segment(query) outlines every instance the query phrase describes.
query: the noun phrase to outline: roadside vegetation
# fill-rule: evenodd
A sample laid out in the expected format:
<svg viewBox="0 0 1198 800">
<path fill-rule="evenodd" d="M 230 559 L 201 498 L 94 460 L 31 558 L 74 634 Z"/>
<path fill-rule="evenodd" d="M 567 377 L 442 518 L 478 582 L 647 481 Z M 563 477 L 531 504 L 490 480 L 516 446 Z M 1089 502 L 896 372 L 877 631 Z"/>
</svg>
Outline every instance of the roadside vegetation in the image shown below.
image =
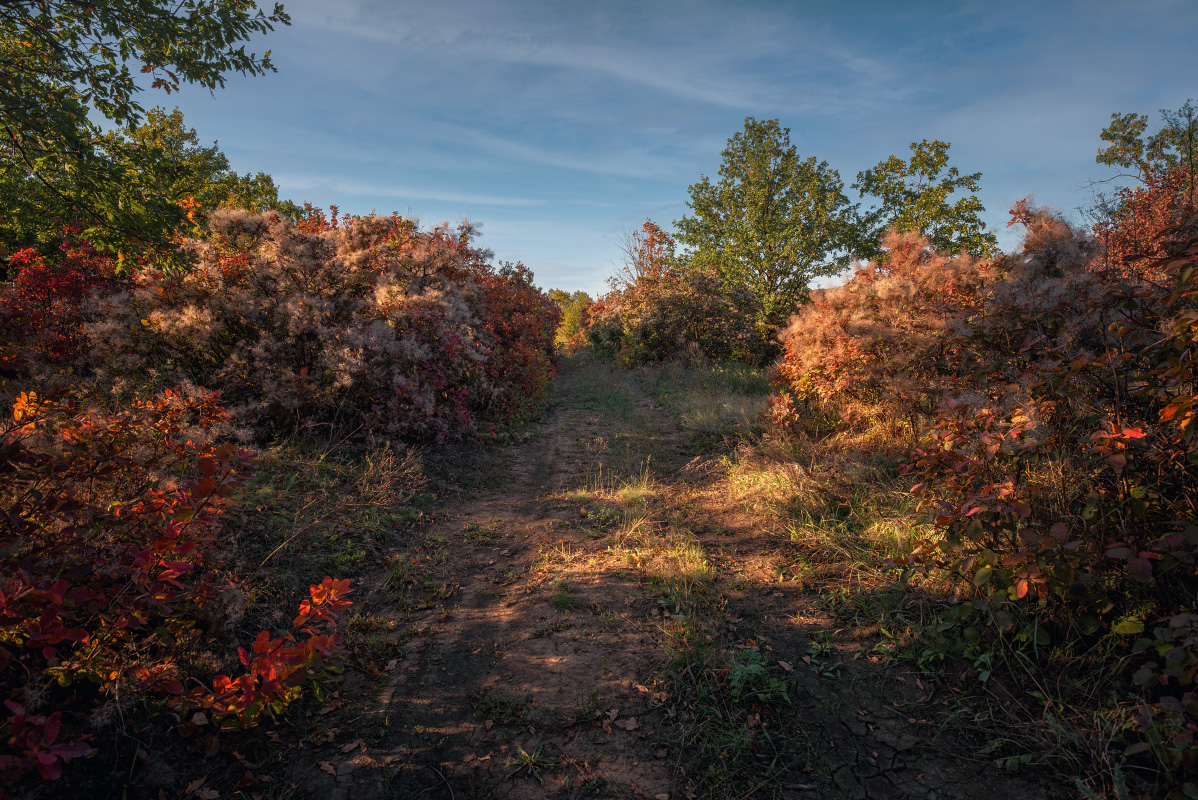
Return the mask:
<svg viewBox="0 0 1198 800">
<path fill-rule="evenodd" d="M 812 291 L 777 335 L 782 350 L 772 369 L 769 408 L 757 425 L 745 425 L 722 463 L 731 496 L 773 518 L 801 553 L 790 579 L 829 588 L 828 609 L 848 622 L 886 632 L 875 651 L 886 659 L 911 660 L 928 676 L 951 676 L 972 695 L 990 699 L 993 722 L 1036 751 L 1027 760 L 1085 776 L 1078 791 L 1139 791 L 1195 795 L 1193 738 L 1194 492 L 1194 278 L 1198 255 L 1198 217 L 1194 203 L 1195 116 L 1188 104 L 1151 135 L 1145 117 L 1115 114 L 1098 161 L 1133 173 L 1135 181 L 1100 200 L 1089 230 L 1027 200 L 1011 208 L 1011 223 L 1025 231 L 1021 248 L 1001 255 L 988 242 L 911 221 L 920 205 L 904 204 L 874 252 L 841 239 L 848 251 L 866 254 L 840 287 Z M 693 371 L 695 359 L 738 357 L 739 342 L 711 323 L 691 332 L 676 322 L 715 312 L 686 311 L 683 291 L 660 303 L 662 275 L 704 297 L 705 309 L 718 301 L 697 289 L 730 255 L 718 239 L 676 254 L 672 238 L 647 221 L 627 269 L 587 314 L 592 352 L 631 367 Z M 741 299 L 743 271 L 722 274 L 724 319 L 769 308 Z M 734 136 L 724 165 L 743 159 L 743 142 Z M 858 177 L 862 186 L 876 185 L 877 172 Z M 939 215 L 949 218 L 961 208 L 944 204 Z"/>
</svg>

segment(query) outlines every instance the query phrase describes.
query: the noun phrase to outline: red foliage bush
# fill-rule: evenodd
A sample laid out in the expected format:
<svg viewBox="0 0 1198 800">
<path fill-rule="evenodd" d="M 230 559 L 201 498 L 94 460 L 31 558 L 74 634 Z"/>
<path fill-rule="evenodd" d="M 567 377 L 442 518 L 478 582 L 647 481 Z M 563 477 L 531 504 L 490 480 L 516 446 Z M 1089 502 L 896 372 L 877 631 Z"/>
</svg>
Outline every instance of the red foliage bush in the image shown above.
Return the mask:
<svg viewBox="0 0 1198 800">
<path fill-rule="evenodd" d="M 531 282 L 531 276 L 523 266 L 492 268 L 471 241 L 474 230 L 466 223 L 453 232 L 444 225 L 425 232 L 401 217 L 331 218 L 314 209 L 296 225 L 277 214 L 258 215 L 219 210 L 210 217 L 211 240 L 187 242 L 196 264 L 188 273 L 137 272 L 129 291 L 113 294 L 98 306 L 87 328 L 98 372 L 114 376 L 154 372 L 167 380 L 220 389 L 238 420 L 276 425 L 329 423 L 366 428 L 403 438 L 438 440 L 475 435 L 528 416 L 544 402 L 553 372 L 548 353 L 560 312 Z"/>
<path fill-rule="evenodd" d="M 44 359 L 56 364 L 72 363 L 86 352 L 87 342 L 82 330 L 82 301 L 97 289 L 107 288 L 113 280 L 114 272 L 112 260 L 96 252 L 88 242 L 76 238 L 73 231 L 67 229 L 57 264 L 48 263 L 42 255 L 33 249 L 20 250 L 9 259 L 8 268 L 15 276 L 11 285 L 0 286 L 0 369 L 15 369 L 36 359 Z"/>
<path fill-rule="evenodd" d="M 846 286 L 824 292 L 794 319 L 785 339 L 786 355 L 776 374 L 775 419 L 796 425 L 811 406 L 851 422 L 863 406 L 875 420 L 906 420 L 918 442 L 903 469 L 918 481 L 912 490 L 930 516 L 931 532 L 918 538 L 910 555 L 892 560 L 897 568 L 958 578 L 974 595 L 965 613 L 983 616 L 1005 630 L 1026 619 L 1015 635 L 1038 644 L 1104 635 L 1143 655 L 1135 681 L 1150 692 L 1141 717 L 1149 746 L 1172 768 L 1198 768 L 1196 669 L 1193 587 L 1198 576 L 1198 363 L 1198 243 L 1195 212 L 1180 190 L 1190 179 L 1173 175 L 1157 185 L 1122 192 L 1119 210 L 1089 237 L 1048 212 L 1020 203 L 1012 218 L 1026 228 L 1023 252 L 984 263 L 932 253 L 922 242 L 890 237 L 884 264 L 860 270 Z"/>
<path fill-rule="evenodd" d="M 301 602 L 298 615 L 293 622 L 295 631 L 275 639 L 266 630 L 259 633 L 249 653 L 243 648 L 238 649 L 240 660 L 247 672 L 235 678 L 219 674 L 214 678 L 212 691 L 198 686 L 178 705 L 187 710 L 200 707 L 224 728 L 253 727 L 264 710 L 277 715 L 300 695 L 304 684 L 326 676 L 329 670 L 338 668 L 337 658 L 343 651 L 340 636 L 328 631 L 336 626 L 336 612 L 353 604 L 344 598 L 350 593 L 349 580 L 336 580 L 326 577 L 321 584 L 310 586 L 310 598 Z M 306 637 L 298 640 L 296 634 Z"/>
<path fill-rule="evenodd" d="M 224 502 L 245 478 L 252 456 L 231 446 L 211 443 L 211 433 L 226 415 L 214 394 L 185 395 L 171 390 L 115 411 L 103 411 L 77 389 L 20 394 L 9 422 L 0 426 L 0 687 L 11 711 L 9 752 L 0 752 L 0 768 L 9 782 L 32 769 L 48 780 L 58 776 L 59 762 L 85 754 L 83 739 L 58 744 L 62 715 L 39 716 L 28 713 L 48 704 L 70 712 L 72 721 L 105 704 L 119 704 L 144 691 L 182 697 L 186 675 L 180 655 L 203 638 L 202 627 L 221 616 L 219 592 L 207 559 Z M 307 640 L 287 646 L 268 637 L 250 666 L 250 675 L 271 681 L 251 697 L 219 682 L 211 704 L 218 716 L 236 715 L 236 721 L 249 725 L 259 712 L 258 702 L 277 707 L 293 698 L 309 670 L 337 651 L 336 638 L 309 628 L 308 620 L 331 624 L 330 610 L 344 607 L 345 584 L 326 581 L 306 604 L 297 623 Z"/>
<path fill-rule="evenodd" d="M 626 367 L 698 353 L 712 360 L 733 359 L 757 363 L 770 354 L 769 332 L 756 328 L 757 302 L 747 294 L 726 292 L 715 272 L 680 266 L 675 256 L 675 240 L 649 219 L 631 237 L 628 247 L 629 264 L 612 280 L 613 291 L 588 307 L 583 320 L 591 346 L 599 356 L 612 359 Z"/>
</svg>

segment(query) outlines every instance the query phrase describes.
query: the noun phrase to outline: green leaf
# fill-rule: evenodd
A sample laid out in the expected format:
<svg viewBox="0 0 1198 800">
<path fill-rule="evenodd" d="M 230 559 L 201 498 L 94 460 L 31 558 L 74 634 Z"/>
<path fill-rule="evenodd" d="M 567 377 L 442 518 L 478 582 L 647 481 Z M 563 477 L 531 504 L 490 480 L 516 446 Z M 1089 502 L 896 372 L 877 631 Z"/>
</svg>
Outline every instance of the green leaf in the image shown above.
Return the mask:
<svg viewBox="0 0 1198 800">
<path fill-rule="evenodd" d="M 1143 633 L 1145 629 L 1144 620 L 1128 616 L 1123 616 L 1112 625 L 1111 632 L 1121 635 L 1133 635 Z"/>
</svg>

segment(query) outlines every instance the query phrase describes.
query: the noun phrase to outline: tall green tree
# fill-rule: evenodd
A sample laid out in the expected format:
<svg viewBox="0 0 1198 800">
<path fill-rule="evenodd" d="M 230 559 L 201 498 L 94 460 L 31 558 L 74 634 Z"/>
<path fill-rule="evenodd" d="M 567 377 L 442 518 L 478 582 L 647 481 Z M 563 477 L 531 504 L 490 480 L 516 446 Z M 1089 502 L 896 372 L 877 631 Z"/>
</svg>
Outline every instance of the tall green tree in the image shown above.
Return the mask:
<svg viewBox="0 0 1198 800">
<path fill-rule="evenodd" d="M 247 52 L 241 42 L 291 22 L 279 4 L 267 15 L 249 0 L 6 0 L 0 6 L 0 185 L 9 190 L 17 189 L 49 215 L 67 210 L 86 224 L 93 241 L 117 251 L 165 246 L 170 233 L 182 219 L 182 209 L 160 191 L 154 172 L 153 153 L 106 135 L 97 122 L 101 118 L 119 129 L 138 124 L 144 113 L 137 96 L 148 87 L 171 93 L 187 82 L 213 89 L 224 85 L 226 74 L 261 75 L 274 70 L 268 51 L 261 56 Z M 0 197 L 0 219 L 11 215 L 12 193 Z"/>
<path fill-rule="evenodd" d="M 1188 99 L 1183 106 L 1175 111 L 1164 109 L 1159 111 L 1165 123 L 1155 132 L 1148 134 L 1148 116 L 1134 113 L 1112 113 L 1110 123 L 1099 136 L 1108 146 L 1097 151 L 1096 162 L 1122 171 L 1121 177 L 1130 177 L 1147 184 L 1174 167 L 1184 167 L 1192 176 L 1198 169 L 1198 111 Z"/>
<path fill-rule="evenodd" d="M 949 142 L 924 140 L 910 144 L 911 156 L 907 161 L 893 155 L 872 168 L 859 173 L 852 187 L 860 192 L 862 198 L 872 196 L 877 202 L 859 217 L 854 251 L 860 258 L 876 258 L 880 253 L 880 240 L 891 229 L 922 234 L 938 249 L 954 253 L 967 252 L 977 257 L 985 257 L 997 251 L 997 240 L 978 215 L 985 210 L 977 195 L 981 173 L 963 174 L 955 167 L 948 167 Z M 971 192 L 952 202 L 954 194 Z"/>
<path fill-rule="evenodd" d="M 812 279 L 837 274 L 847 263 L 847 254 L 841 250 L 850 230 L 852 211 L 837 171 L 812 157 L 801 159 L 789 138 L 789 131 L 776 120 L 759 121 L 749 116 L 742 131 L 729 138 L 716 184 L 706 176 L 689 187 L 688 207 L 695 213 L 675 222 L 678 240 L 688 248 L 686 258 L 697 267 L 714 269 L 730 294 L 746 292 L 759 303 L 758 326 L 780 326 L 807 297 Z"/>
<path fill-rule="evenodd" d="M 216 143 L 203 146 L 195 129 L 187 127 L 180 109 L 167 113 L 163 108 L 154 108 L 147 113 L 145 121 L 122 132 L 113 132 L 107 137 L 144 154 L 142 161 L 156 163 L 160 189 L 165 197 L 175 202 L 191 198 L 204 213 L 220 206 L 242 208 L 251 211 L 281 210 L 295 217 L 301 210 L 294 203 L 279 200 L 277 187 L 271 176 L 263 172 L 240 174 L 230 169 L 229 160 Z"/>
</svg>

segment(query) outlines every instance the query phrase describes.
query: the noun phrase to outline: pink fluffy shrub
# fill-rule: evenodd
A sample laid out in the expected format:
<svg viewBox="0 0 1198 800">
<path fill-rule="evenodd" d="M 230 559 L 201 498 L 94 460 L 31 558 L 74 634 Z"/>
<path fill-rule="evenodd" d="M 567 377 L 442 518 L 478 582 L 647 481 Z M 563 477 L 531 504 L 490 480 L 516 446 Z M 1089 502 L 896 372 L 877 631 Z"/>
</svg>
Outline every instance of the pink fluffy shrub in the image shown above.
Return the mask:
<svg viewBox="0 0 1198 800">
<path fill-rule="evenodd" d="M 297 225 L 280 215 L 218 210 L 210 217 L 211 238 L 185 242 L 196 264 L 188 273 L 168 273 L 145 267 L 135 274 L 130 288 L 97 301 L 86 327 L 97 372 L 118 384 L 132 374 L 217 389 L 240 421 L 277 426 L 323 424 L 367 428 L 389 436 L 429 440 L 475 435 L 524 415 L 544 398 L 552 368 L 547 355 L 558 313 L 555 305 L 531 285 L 526 269 L 494 270 L 471 241 L 472 227 L 419 229 L 407 218 L 374 216 L 328 221 L 315 211 Z"/>
</svg>

